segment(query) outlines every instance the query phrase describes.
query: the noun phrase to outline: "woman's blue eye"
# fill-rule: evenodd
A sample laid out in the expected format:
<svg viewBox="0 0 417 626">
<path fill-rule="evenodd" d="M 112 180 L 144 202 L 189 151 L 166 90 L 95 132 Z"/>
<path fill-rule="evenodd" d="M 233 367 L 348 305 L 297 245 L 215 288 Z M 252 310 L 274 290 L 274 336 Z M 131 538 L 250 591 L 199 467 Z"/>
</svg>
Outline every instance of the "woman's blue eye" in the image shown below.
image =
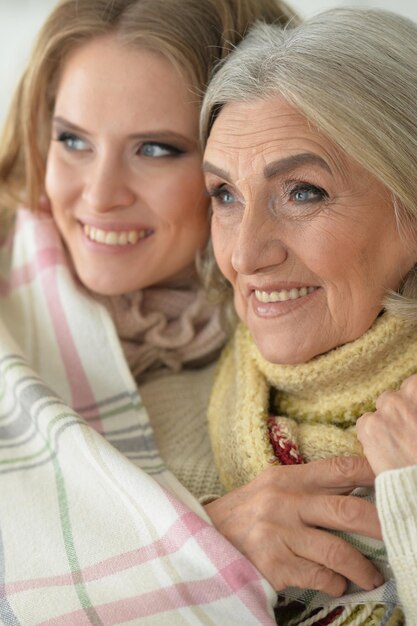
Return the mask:
<svg viewBox="0 0 417 626">
<path fill-rule="evenodd" d="M 220 196 L 221 200 L 223 203 L 224 204 L 232 204 L 235 200 L 234 196 L 231 193 L 227 191 L 223 191 Z"/>
<path fill-rule="evenodd" d="M 229 205 L 235 203 L 235 196 L 226 188 L 221 187 L 209 191 L 209 196 L 213 198 L 218 204 L 225 205 Z"/>
<path fill-rule="evenodd" d="M 143 143 L 138 152 L 143 156 L 154 158 L 158 158 L 178 155 L 182 153 L 181 150 L 173 146 L 167 144 L 152 142 Z"/>
<path fill-rule="evenodd" d="M 315 202 L 318 202 L 322 200 L 327 197 L 327 193 L 322 189 L 313 185 L 303 184 L 294 187 L 291 191 L 289 195 L 291 200 L 299 204 Z"/>
<path fill-rule="evenodd" d="M 67 149 L 74 151 L 83 151 L 88 149 L 88 143 L 73 133 L 67 131 L 61 132 L 58 137 L 58 141 L 64 144 Z"/>
</svg>

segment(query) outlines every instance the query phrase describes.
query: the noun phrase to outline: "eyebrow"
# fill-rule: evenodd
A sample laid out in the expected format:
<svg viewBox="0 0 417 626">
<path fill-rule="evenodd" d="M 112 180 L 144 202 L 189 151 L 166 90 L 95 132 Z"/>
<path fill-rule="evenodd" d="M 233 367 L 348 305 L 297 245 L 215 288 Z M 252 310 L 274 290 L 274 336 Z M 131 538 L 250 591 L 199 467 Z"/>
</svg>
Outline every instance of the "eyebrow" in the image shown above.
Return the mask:
<svg viewBox="0 0 417 626">
<path fill-rule="evenodd" d="M 300 153 L 289 157 L 272 162 L 265 166 L 263 173 L 265 178 L 268 179 L 287 173 L 302 166 L 309 165 L 315 165 L 320 167 L 330 173 L 332 173 L 330 168 L 326 161 L 318 155 L 311 153 Z"/>
<path fill-rule="evenodd" d="M 207 173 L 211 173 L 219 177 L 224 179 L 229 182 L 230 182 L 230 176 L 228 172 L 227 171 L 220 168 L 207 161 L 204 161 L 202 167 L 203 172 Z"/>
<path fill-rule="evenodd" d="M 134 133 L 128 137 L 131 139 L 136 139 L 157 140 L 161 141 L 161 139 L 166 140 L 173 140 L 185 143 L 188 145 L 198 143 L 185 136 L 170 130 L 161 129 L 157 131 L 152 131 L 141 133 Z M 54 124 L 65 126 L 75 131 L 88 136 L 91 134 L 85 129 L 59 116 L 54 116 L 52 120 Z"/>
<path fill-rule="evenodd" d="M 315 165 L 320 167 L 326 171 L 332 173 L 330 168 L 326 161 L 316 154 L 310 153 L 300 153 L 286 158 L 274 161 L 265 166 L 263 173 L 264 177 L 268 179 L 288 173 L 302 166 L 309 165 Z M 230 174 L 225 170 L 221 169 L 209 162 L 205 161 L 203 164 L 203 172 L 211 173 L 230 182 Z"/>
</svg>

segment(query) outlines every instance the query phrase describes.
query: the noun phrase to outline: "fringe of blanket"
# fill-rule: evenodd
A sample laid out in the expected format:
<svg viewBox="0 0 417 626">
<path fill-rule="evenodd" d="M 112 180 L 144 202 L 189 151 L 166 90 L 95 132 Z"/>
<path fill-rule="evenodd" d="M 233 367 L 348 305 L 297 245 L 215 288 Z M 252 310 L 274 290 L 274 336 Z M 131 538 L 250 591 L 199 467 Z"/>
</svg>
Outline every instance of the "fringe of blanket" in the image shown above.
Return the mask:
<svg viewBox="0 0 417 626">
<path fill-rule="evenodd" d="M 384 605 L 377 603 L 334 607 L 314 608 L 315 609 L 308 608 L 294 616 L 294 610 L 299 603 L 291 601 L 281 601 L 275 609 L 276 620 L 279 626 L 405 626 L 405 619 L 402 610 L 398 607 Z"/>
</svg>

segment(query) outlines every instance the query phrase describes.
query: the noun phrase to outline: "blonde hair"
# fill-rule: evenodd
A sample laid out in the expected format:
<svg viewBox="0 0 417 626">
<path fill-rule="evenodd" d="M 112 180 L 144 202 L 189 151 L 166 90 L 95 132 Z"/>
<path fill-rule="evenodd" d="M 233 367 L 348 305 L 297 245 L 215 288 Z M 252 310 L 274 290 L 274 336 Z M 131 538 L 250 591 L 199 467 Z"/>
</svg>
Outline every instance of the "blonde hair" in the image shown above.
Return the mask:
<svg viewBox="0 0 417 626">
<path fill-rule="evenodd" d="M 30 61 L 15 94 L 0 144 L 0 208 L 13 208 L 23 200 L 33 209 L 40 209 L 44 185 L 46 159 L 50 138 L 50 129 L 60 71 L 67 57 L 73 50 L 94 38 L 114 32 L 127 45 L 145 48 L 163 54 L 179 69 L 200 101 L 213 68 L 242 38 L 251 24 L 258 19 L 283 25 L 294 16 L 291 10 L 280 0 L 62 0 L 52 12 L 38 35 Z"/>
<path fill-rule="evenodd" d="M 416 228 L 417 210 L 417 188 L 415 184 L 417 153 L 417 90 L 415 85 L 417 64 L 417 25 L 405 18 L 383 10 L 347 9 L 332 9 L 294 28 L 279 29 L 270 25 L 258 25 L 219 70 L 208 89 L 202 106 L 201 121 L 202 138 L 206 141 L 217 115 L 225 104 L 281 95 L 303 112 L 310 121 L 383 183 L 391 192 L 399 230 L 407 236 Z M 393 312 L 406 317 L 417 316 L 417 277 L 413 269 L 403 283 L 400 294 L 390 294 L 384 305 Z M 205 278 L 212 285 L 225 289 L 210 254 Z"/>
</svg>

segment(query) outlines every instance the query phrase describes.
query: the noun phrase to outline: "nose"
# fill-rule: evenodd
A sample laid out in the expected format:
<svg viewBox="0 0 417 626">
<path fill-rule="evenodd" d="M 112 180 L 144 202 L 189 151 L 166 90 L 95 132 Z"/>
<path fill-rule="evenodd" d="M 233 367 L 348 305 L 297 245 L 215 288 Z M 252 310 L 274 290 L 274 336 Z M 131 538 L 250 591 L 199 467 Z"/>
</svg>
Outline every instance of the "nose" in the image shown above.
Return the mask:
<svg viewBox="0 0 417 626">
<path fill-rule="evenodd" d="M 289 253 L 280 237 L 280 227 L 277 217 L 271 214 L 267 208 L 258 206 L 254 203 L 246 205 L 240 221 L 235 229 L 231 261 L 234 270 L 239 274 L 251 275 L 277 266 L 284 263 Z"/>
<path fill-rule="evenodd" d="M 136 199 L 136 195 L 132 186 L 129 181 L 130 173 L 126 164 L 120 159 L 118 159 L 111 155 L 103 154 L 97 156 L 86 172 L 83 194 L 83 199 L 94 212 L 106 212 L 112 210 L 131 206 Z"/>
</svg>

